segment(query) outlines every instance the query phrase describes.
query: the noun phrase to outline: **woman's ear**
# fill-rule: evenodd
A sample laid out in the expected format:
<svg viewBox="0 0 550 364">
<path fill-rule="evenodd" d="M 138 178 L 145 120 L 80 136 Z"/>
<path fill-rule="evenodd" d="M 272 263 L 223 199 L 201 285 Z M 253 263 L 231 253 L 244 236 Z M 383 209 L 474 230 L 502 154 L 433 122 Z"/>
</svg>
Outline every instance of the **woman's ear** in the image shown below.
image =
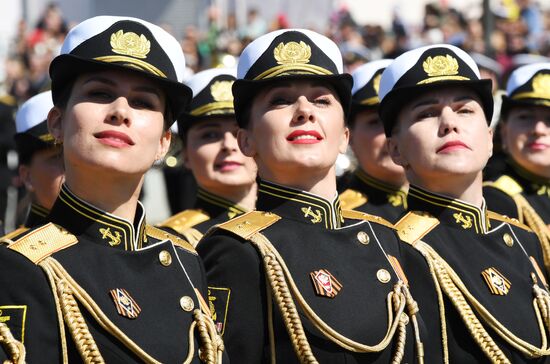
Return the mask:
<svg viewBox="0 0 550 364">
<path fill-rule="evenodd" d="M 159 160 L 163 159 L 168 152 L 170 146 L 172 135 L 172 134 L 169 128 L 168 130 L 164 131 L 160 139 L 159 148 L 156 155 L 155 160 Z"/>
<path fill-rule="evenodd" d="M 394 163 L 401 166 L 405 169 L 408 165 L 408 163 L 405 157 L 401 152 L 399 148 L 399 146 L 397 142 L 396 137 L 387 137 L 386 142 L 386 147 Z"/>
<path fill-rule="evenodd" d="M 252 137 L 251 130 L 247 129 L 239 128 L 237 135 L 237 139 L 239 147 L 241 151 L 245 156 L 254 158 L 257 152 L 255 141 Z"/>
<path fill-rule="evenodd" d="M 21 181 L 24 185 L 27 191 L 32 193 L 33 191 L 34 193 L 34 187 L 33 185 L 29 166 L 25 165 L 26 164 L 21 164 L 19 167 L 18 171 L 19 173 L 19 177 Z"/>
<path fill-rule="evenodd" d="M 54 138 L 57 141 L 63 141 L 63 122 L 62 124 L 63 116 L 63 111 L 59 107 L 55 106 L 48 112 L 47 118 L 47 124 L 49 132 Z"/>
<path fill-rule="evenodd" d="M 343 135 L 342 140 L 339 146 L 339 152 L 342 154 L 346 153 L 348 145 L 349 145 L 350 141 L 350 131 L 348 127 L 345 127 L 345 129 Z"/>
</svg>

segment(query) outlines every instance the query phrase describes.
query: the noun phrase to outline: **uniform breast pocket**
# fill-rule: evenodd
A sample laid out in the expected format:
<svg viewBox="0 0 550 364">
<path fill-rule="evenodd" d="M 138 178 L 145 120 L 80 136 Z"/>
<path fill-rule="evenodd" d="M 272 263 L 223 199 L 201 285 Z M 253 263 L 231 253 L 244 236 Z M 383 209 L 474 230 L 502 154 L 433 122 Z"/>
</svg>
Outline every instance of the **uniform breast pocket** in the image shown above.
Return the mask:
<svg viewBox="0 0 550 364">
<path fill-rule="evenodd" d="M 6 306 L 0 306 L 0 323 L 3 323 L 7 325 L 15 339 L 23 343 L 24 343 L 25 333 L 25 325 L 26 321 L 27 305 L 8 305 Z"/>
</svg>

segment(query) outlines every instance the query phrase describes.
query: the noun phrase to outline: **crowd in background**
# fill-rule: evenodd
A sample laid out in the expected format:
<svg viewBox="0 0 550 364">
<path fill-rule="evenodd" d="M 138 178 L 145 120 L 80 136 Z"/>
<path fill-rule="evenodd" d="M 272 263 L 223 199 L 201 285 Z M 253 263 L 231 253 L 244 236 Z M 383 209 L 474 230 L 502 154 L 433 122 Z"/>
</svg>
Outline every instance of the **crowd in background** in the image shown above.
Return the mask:
<svg viewBox="0 0 550 364">
<path fill-rule="evenodd" d="M 507 75 L 516 67 L 534 60 L 550 59 L 550 10 L 543 10 L 536 0 L 503 1 L 503 6 L 491 9 L 490 17 L 469 18 L 458 10 L 436 3 L 425 5 L 423 23 L 420 27 L 408 27 L 396 14 L 389 29 L 370 24 L 358 24 L 347 8 L 336 9 L 329 19 L 325 29 L 317 29 L 336 42 L 342 51 L 347 72 L 352 72 L 355 68 L 368 61 L 384 58 L 394 58 L 407 50 L 428 44 L 447 43 L 460 47 L 467 51 L 488 56 L 493 61 L 486 64 L 493 72 L 499 88 L 503 87 Z M 19 23 L 16 35 L 10 45 L 8 55 L 4 61 L 5 78 L 0 80 L 3 93 L 2 100 L 16 108 L 29 98 L 49 88 L 48 66 L 50 62 L 58 53 L 65 36 L 74 23 L 64 17 L 62 9 L 52 2 L 46 8 L 36 24 L 27 24 L 23 19 Z M 183 34 L 173 34 L 178 38 L 185 55 L 189 75 L 208 68 L 220 66 L 234 66 L 243 48 L 252 40 L 272 30 L 295 27 L 282 12 L 273 19 L 263 19 L 257 9 L 248 10 L 246 25 L 238 27 L 234 13 L 220 21 L 221 11 L 211 6 L 205 15 L 208 19 L 206 30 L 190 24 L 183 30 Z M 8 150 L 13 149 L 12 140 L 7 137 L 13 129 L 9 120 L 1 120 L 2 135 L 0 156 L 3 168 L 9 164 Z M 10 185 L 18 187 L 18 182 L 6 167 L 0 170 L 2 182 L 0 188 L 4 189 Z M 172 27 L 168 24 L 160 24 L 170 32 Z M 0 201 L 2 215 L 6 204 Z M 217 24 L 227 24 L 223 28 Z"/>
</svg>

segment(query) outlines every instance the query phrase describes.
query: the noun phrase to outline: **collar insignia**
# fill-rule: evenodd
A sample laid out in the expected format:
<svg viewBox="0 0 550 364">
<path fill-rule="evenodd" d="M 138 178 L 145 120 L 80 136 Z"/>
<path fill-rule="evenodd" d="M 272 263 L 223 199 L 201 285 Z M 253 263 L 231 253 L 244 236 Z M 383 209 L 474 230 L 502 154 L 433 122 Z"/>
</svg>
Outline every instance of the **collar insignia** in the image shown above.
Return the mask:
<svg viewBox="0 0 550 364">
<path fill-rule="evenodd" d="M 493 295 L 506 295 L 509 291 L 511 285 L 510 281 L 503 276 L 496 268 L 491 267 L 481 272 L 481 276 L 482 275 L 490 290 Z"/>
<path fill-rule="evenodd" d="M 316 209 L 314 213 L 310 205 L 308 208 L 302 207 L 301 210 L 304 214 L 304 217 L 311 217 L 311 219 L 310 221 L 315 224 L 321 222 L 322 222 L 322 214 L 320 210 Z"/>
<path fill-rule="evenodd" d="M 310 275 L 317 295 L 326 297 L 333 298 L 337 295 L 342 288 L 342 284 L 326 269 L 319 269 L 321 270 L 311 272 Z"/>
<path fill-rule="evenodd" d="M 397 193 L 390 193 L 392 194 L 388 194 L 388 201 L 392 206 L 397 207 L 403 205 L 403 197 L 401 194 Z"/>
<path fill-rule="evenodd" d="M 132 319 L 137 318 L 141 311 L 141 309 L 134 299 L 133 299 L 125 289 L 119 288 L 109 290 L 112 297 L 119 315 Z"/>
<path fill-rule="evenodd" d="M 150 50 L 151 43 L 142 33 L 139 37 L 135 32 L 124 32 L 122 29 L 111 35 L 110 44 L 114 53 L 135 57 L 136 58 L 145 59 Z"/>
<path fill-rule="evenodd" d="M 454 75 L 458 74 L 458 70 L 459 66 L 456 59 L 450 55 L 444 56 L 440 55 L 432 58 L 431 56 L 426 59 L 423 63 L 423 68 L 429 77 L 448 76 Z"/>
<path fill-rule="evenodd" d="M 463 224 L 461 225 L 463 229 L 468 229 L 472 227 L 472 220 L 470 216 L 462 216 L 464 215 L 460 212 L 456 212 L 458 213 L 454 213 L 453 216 L 455 218 L 455 222 L 458 224 Z"/>
<path fill-rule="evenodd" d="M 120 244 L 121 242 L 121 234 L 117 231 L 114 232 L 114 235 L 110 230 L 110 228 L 100 228 L 99 231 L 102 235 L 102 239 L 104 240 L 106 239 L 110 239 L 109 244 L 111 246 L 116 246 Z"/>
<path fill-rule="evenodd" d="M 219 102 L 228 101 L 233 101 L 233 96 L 231 88 L 234 81 L 215 81 L 210 87 L 210 91 L 212 96 L 214 100 Z"/>
<path fill-rule="evenodd" d="M 278 64 L 282 65 L 287 64 L 293 64 L 300 63 L 305 64 L 309 62 L 311 55 L 311 47 L 302 41 L 299 43 L 291 41 L 285 44 L 281 42 L 274 50 L 274 57 Z"/>
</svg>

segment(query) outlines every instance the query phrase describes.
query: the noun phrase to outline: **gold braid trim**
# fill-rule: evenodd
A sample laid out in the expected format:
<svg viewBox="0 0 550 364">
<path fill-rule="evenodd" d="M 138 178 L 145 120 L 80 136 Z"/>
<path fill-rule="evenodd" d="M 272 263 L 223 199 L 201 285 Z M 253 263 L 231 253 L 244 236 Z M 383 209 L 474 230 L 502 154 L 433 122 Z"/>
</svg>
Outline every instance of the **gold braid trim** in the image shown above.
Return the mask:
<svg viewBox="0 0 550 364">
<path fill-rule="evenodd" d="M 548 314 L 550 300 L 547 292 L 543 290 L 535 283 L 533 288 L 535 297 L 533 302 L 542 340 L 541 346 L 537 347 L 519 338 L 498 321 L 470 292 L 453 269 L 438 254 L 432 247 L 422 241 L 418 241 L 413 245 L 428 259 L 433 263 L 435 274 L 443 290 L 458 311 L 475 341 L 491 361 L 495 363 L 508 363 L 509 361 L 487 332 L 477 315 L 507 343 L 528 357 L 536 358 L 550 355 L 550 349 L 547 344 L 548 324 L 549 320 L 543 317 Z"/>
<path fill-rule="evenodd" d="M 68 327 L 83 361 L 87 363 L 100 363 L 104 362 L 92 336 L 89 331 L 79 307 L 78 302 L 86 310 L 99 325 L 117 339 L 145 363 L 161 364 L 149 355 L 127 336 L 103 313 L 99 307 L 83 288 L 79 286 L 59 262 L 52 257 L 48 257 L 39 263 L 56 289 L 54 295 L 59 295 L 59 301 L 64 320 Z M 194 329 L 197 328 L 202 342 L 205 347 L 200 349 L 202 361 L 203 354 L 207 364 L 218 364 L 222 362 L 223 343 L 216 331 L 215 326 L 209 315 L 196 308 L 193 314 L 194 320 L 189 330 L 189 352 L 184 364 L 190 363 L 194 355 Z"/>
<path fill-rule="evenodd" d="M 11 358 L 5 361 L 4 360 L 4 364 L 24 364 L 25 362 L 26 353 L 24 345 L 19 341 L 14 338 L 8 326 L 4 323 L 0 323 L 0 345 L 4 347 L 7 353 Z"/>
<path fill-rule="evenodd" d="M 340 334 L 322 320 L 306 302 L 295 283 L 289 270 L 280 254 L 267 238 L 262 233 L 254 233 L 249 239 L 257 249 L 262 257 L 265 267 L 267 277 L 277 304 L 281 313 L 296 353 L 301 363 L 317 363 L 303 329 L 299 315 L 294 302 L 293 296 L 305 314 L 317 329 L 323 333 L 326 338 L 343 348 L 353 352 L 364 353 L 379 352 L 387 348 L 394 338 L 397 342 L 393 363 L 400 363 L 404 353 L 406 334 L 405 327 L 410 319 L 404 311 L 408 310 L 410 316 L 416 321 L 417 306 L 406 286 L 400 280 L 394 287 L 393 291 L 389 293 L 387 298 L 388 318 L 388 327 L 385 337 L 378 344 L 370 346 L 356 342 Z M 419 335 L 415 335 L 419 356 L 418 361 L 423 363 L 422 354 L 422 345 L 419 340 Z M 415 329 L 419 329 L 416 323 Z"/>
<path fill-rule="evenodd" d="M 532 229 L 539 239 L 543 254 L 544 263 L 547 270 L 550 271 L 550 230 L 535 210 L 529 203 L 523 195 L 519 194 L 512 195 L 512 197 L 518 207 L 520 214 L 520 221 L 524 223 Z"/>
</svg>

